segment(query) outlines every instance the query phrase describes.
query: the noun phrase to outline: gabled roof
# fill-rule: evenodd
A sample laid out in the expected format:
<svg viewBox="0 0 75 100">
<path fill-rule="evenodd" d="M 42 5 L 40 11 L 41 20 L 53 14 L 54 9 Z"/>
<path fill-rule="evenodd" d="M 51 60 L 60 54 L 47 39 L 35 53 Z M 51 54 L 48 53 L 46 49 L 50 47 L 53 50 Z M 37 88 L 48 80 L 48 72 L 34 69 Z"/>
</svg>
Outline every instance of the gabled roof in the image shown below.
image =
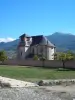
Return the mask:
<svg viewBox="0 0 75 100">
<path fill-rule="evenodd" d="M 55 47 L 56 46 L 52 44 L 46 37 L 42 35 L 32 36 L 28 36 L 28 35 L 24 33 L 24 34 L 19 37 L 21 38 L 28 37 L 32 37 L 32 41 L 31 46 L 38 45 L 46 45 L 51 47 Z"/>
<path fill-rule="evenodd" d="M 20 38 L 23 37 L 30 37 L 30 36 L 24 33 L 24 34 L 20 36 Z"/>
<path fill-rule="evenodd" d="M 32 36 L 32 44 L 30 45 L 36 45 L 40 43 L 41 43 L 42 37 L 42 35 L 38 35 L 40 36 Z"/>
<path fill-rule="evenodd" d="M 37 44 L 41 45 L 45 45 L 53 47 L 55 47 L 46 37 L 42 35 L 37 35 L 39 36 L 32 36 L 32 42 L 31 46 L 35 45 L 39 45 Z"/>
</svg>

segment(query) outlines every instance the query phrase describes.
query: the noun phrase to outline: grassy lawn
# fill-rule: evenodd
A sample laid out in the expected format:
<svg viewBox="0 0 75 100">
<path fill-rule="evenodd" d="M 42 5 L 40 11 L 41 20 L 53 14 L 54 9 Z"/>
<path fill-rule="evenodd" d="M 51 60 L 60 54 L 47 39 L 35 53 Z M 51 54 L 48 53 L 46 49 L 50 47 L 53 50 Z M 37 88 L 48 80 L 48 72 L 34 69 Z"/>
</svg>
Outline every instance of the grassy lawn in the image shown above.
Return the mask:
<svg viewBox="0 0 75 100">
<path fill-rule="evenodd" d="M 0 76 L 4 76 L 8 77 L 13 78 L 24 80 L 32 81 L 44 79 L 64 79 L 69 78 L 67 79 L 75 78 L 75 71 L 70 70 L 68 71 L 60 71 L 56 69 L 47 69 L 35 67 L 31 67 L 27 68 L 29 67 L 14 66 L 10 66 L 4 65 L 5 66 L 0 65 Z"/>
</svg>

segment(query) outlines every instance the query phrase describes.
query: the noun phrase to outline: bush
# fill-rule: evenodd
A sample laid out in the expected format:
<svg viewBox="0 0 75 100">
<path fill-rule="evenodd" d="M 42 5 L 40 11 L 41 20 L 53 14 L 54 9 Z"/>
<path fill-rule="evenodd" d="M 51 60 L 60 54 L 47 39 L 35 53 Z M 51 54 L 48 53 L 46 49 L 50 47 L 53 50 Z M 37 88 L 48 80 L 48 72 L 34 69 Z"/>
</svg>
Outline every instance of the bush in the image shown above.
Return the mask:
<svg viewBox="0 0 75 100">
<path fill-rule="evenodd" d="M 47 59 L 45 57 L 41 57 L 41 58 L 39 59 L 43 61 Z"/>
<path fill-rule="evenodd" d="M 39 60 L 38 56 L 36 55 L 34 55 L 33 59 L 35 60 Z"/>
</svg>

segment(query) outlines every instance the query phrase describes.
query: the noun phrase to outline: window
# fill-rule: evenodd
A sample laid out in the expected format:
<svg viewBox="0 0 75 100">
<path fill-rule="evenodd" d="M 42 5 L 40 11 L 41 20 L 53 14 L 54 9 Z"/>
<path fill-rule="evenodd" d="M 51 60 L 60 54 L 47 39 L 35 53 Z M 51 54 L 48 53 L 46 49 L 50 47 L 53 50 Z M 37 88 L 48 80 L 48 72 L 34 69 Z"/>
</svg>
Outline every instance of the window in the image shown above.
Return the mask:
<svg viewBox="0 0 75 100">
<path fill-rule="evenodd" d="M 43 47 L 40 48 L 40 53 L 43 53 Z"/>
<path fill-rule="evenodd" d="M 32 53 L 34 54 L 34 49 L 33 47 Z"/>
<path fill-rule="evenodd" d="M 41 55 L 43 54 L 43 46 L 39 46 L 38 50 L 38 54 Z"/>
<path fill-rule="evenodd" d="M 21 52 L 21 57 L 22 55 L 22 50 Z"/>
<path fill-rule="evenodd" d="M 53 49 L 53 47 L 50 48 Z"/>
<path fill-rule="evenodd" d="M 27 45 L 30 45 L 30 41 L 27 41 Z"/>
<path fill-rule="evenodd" d="M 33 54 L 34 54 L 34 48 L 32 47 L 30 47 L 30 53 Z"/>
</svg>

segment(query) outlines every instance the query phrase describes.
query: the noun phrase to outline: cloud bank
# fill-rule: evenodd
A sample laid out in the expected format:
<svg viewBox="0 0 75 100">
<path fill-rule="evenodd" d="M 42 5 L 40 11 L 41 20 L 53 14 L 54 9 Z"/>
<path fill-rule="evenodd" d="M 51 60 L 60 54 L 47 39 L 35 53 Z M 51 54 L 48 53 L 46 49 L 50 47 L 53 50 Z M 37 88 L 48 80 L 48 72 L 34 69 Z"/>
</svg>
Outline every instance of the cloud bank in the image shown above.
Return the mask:
<svg viewBox="0 0 75 100">
<path fill-rule="evenodd" d="M 14 41 L 15 39 L 9 37 L 7 38 L 0 38 L 0 42 L 6 42 L 4 43 Z"/>
</svg>

